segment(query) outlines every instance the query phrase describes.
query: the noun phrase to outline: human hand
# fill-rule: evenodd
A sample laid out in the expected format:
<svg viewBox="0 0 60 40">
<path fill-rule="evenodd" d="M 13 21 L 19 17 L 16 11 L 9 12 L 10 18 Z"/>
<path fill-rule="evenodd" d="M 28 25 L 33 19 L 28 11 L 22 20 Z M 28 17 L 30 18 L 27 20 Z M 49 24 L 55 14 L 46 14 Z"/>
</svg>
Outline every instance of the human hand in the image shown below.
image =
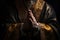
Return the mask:
<svg viewBox="0 0 60 40">
<path fill-rule="evenodd" d="M 31 10 L 27 10 L 29 11 L 29 17 L 30 15 L 29 19 L 34 27 L 35 27 L 39 25 L 38 23 Z"/>
</svg>

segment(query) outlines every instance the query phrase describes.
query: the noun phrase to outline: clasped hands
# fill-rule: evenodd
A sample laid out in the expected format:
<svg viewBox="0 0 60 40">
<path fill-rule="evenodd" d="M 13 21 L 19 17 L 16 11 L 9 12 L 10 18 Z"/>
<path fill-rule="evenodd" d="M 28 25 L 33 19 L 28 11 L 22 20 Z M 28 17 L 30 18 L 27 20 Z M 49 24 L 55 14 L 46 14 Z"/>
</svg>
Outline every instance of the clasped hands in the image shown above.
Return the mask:
<svg viewBox="0 0 60 40">
<path fill-rule="evenodd" d="M 28 12 L 30 17 L 29 19 L 31 22 L 33 26 L 34 27 L 39 28 L 39 24 L 33 14 L 31 10 L 29 8 Z"/>
</svg>

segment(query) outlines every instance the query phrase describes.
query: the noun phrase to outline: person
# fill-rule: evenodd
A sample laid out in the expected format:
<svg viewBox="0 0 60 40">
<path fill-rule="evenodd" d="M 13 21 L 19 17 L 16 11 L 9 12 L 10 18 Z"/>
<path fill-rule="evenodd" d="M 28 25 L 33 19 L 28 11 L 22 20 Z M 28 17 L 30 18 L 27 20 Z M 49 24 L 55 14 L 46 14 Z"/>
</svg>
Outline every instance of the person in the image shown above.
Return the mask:
<svg viewBox="0 0 60 40">
<path fill-rule="evenodd" d="M 6 28 L 6 32 L 3 34 L 5 34 L 2 40 L 59 40 L 59 33 L 57 28 L 55 27 L 59 27 L 56 25 L 58 25 L 55 13 L 54 9 L 48 4 L 43 0 L 14 0 L 13 5 L 12 3 L 10 4 L 11 5 L 7 4 L 6 9 L 7 9 L 7 13 L 10 13 L 6 16 L 9 16 L 5 18 L 3 24 L 2 22 L 2 26 Z"/>
</svg>

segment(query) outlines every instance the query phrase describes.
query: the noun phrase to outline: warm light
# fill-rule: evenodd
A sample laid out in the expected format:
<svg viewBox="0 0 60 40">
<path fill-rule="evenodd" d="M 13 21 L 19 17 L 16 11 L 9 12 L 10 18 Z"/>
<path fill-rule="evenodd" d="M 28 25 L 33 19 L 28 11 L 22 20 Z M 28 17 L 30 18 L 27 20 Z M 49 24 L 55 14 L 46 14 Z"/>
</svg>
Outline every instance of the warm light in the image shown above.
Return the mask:
<svg viewBox="0 0 60 40">
<path fill-rule="evenodd" d="M 43 23 L 39 23 L 40 28 L 44 29 L 48 31 L 51 31 L 53 29 L 48 25 Z"/>
</svg>

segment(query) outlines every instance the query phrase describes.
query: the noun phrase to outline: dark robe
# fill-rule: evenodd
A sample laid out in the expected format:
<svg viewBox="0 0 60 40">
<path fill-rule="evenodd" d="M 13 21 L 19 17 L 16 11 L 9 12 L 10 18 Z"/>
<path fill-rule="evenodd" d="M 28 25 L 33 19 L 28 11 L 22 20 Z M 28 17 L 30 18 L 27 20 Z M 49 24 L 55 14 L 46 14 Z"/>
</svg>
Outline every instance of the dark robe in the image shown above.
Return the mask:
<svg viewBox="0 0 60 40">
<path fill-rule="evenodd" d="M 56 16 L 54 11 L 52 7 L 48 5 L 47 3 L 45 3 L 40 16 L 39 21 L 40 23 L 43 23 L 49 25 L 50 28 L 52 29 L 48 31 L 48 30 L 45 29 L 42 29 L 40 28 L 40 29 L 33 27 L 30 30 L 24 30 L 22 26 L 23 26 L 23 23 L 21 23 L 18 16 L 18 12 L 17 12 L 16 8 L 13 7 L 12 6 L 6 6 L 6 10 L 8 11 L 6 13 L 8 14 L 7 16 L 4 16 L 4 18 L 3 19 L 1 19 L 1 24 L 0 25 L 1 25 L 1 27 L 4 27 L 4 33 L 1 35 L 1 40 L 59 40 L 59 33 L 57 27 L 58 27 L 58 24 L 56 19 Z M 29 25 L 32 26 L 32 25 Z M 4 13 L 4 12 L 3 12 Z M 8 13 L 9 13 L 9 14 Z M 28 24 L 27 25 L 28 25 Z M 26 26 L 26 25 L 25 25 Z"/>
</svg>

